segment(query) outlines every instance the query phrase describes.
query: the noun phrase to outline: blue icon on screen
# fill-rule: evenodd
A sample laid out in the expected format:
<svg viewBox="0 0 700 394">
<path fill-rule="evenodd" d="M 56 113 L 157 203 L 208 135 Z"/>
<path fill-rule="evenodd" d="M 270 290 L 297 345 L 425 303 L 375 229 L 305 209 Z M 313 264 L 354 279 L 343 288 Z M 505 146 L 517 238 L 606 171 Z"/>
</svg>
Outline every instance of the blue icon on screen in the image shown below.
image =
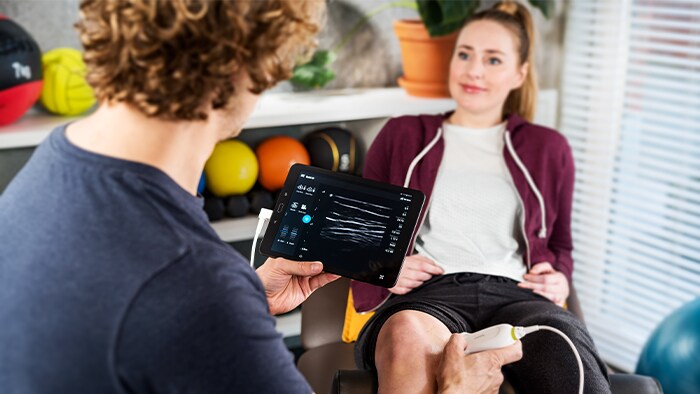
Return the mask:
<svg viewBox="0 0 700 394">
<path fill-rule="evenodd" d="M 308 224 L 311 220 L 311 216 L 309 215 L 304 215 L 302 218 L 303 223 Z"/>
</svg>

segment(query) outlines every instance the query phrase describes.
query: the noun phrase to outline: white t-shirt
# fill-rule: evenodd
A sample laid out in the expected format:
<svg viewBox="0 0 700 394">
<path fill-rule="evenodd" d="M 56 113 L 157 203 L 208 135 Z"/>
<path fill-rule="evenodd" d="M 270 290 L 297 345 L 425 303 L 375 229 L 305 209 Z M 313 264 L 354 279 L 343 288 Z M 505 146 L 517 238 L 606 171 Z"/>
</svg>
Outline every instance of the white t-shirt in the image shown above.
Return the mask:
<svg viewBox="0 0 700 394">
<path fill-rule="evenodd" d="M 475 129 L 448 124 L 443 125 L 445 152 L 433 191 L 427 219 L 420 233 L 424 248 L 447 273 L 470 272 L 502 276 L 522 281 L 526 270 L 522 257 L 524 246 L 520 222 L 522 207 L 503 157 L 505 122 L 491 128 Z"/>
</svg>

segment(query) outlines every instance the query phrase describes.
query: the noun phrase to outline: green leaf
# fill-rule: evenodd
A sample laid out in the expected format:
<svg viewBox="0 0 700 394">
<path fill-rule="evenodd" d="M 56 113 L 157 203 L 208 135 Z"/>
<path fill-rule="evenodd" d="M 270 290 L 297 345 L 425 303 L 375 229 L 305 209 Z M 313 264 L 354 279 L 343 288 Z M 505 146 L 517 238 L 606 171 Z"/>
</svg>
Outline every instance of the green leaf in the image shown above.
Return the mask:
<svg viewBox="0 0 700 394">
<path fill-rule="evenodd" d="M 301 65 L 294 68 L 292 78 L 289 79 L 293 84 L 309 88 L 320 88 L 325 86 L 329 82 L 335 78 L 334 72 L 325 66 L 318 66 L 308 63 L 307 64 Z"/>
<path fill-rule="evenodd" d="M 554 9 L 554 4 L 553 0 L 528 0 L 531 5 L 536 8 L 540 9 L 540 10 L 545 17 L 545 18 L 549 19 L 551 15 L 551 13 Z"/>
<path fill-rule="evenodd" d="M 334 79 L 336 75 L 335 74 L 332 70 L 328 69 L 321 69 L 316 75 L 315 83 L 314 86 L 319 87 L 324 87 L 326 84 Z"/>
<path fill-rule="evenodd" d="M 298 86 L 310 88 L 319 88 L 323 87 L 329 82 L 335 78 L 335 73 L 329 68 L 336 58 L 336 54 L 332 51 L 328 50 L 318 50 L 307 63 L 295 66 L 290 82 Z"/>
<path fill-rule="evenodd" d="M 474 12 L 480 6 L 480 1 L 473 0 L 469 1 L 450 1 L 449 0 L 440 2 L 443 16 L 443 24 L 452 24 L 456 23 L 461 26 Z"/>
<path fill-rule="evenodd" d="M 426 26 L 439 26 L 442 22 L 442 12 L 440 6 L 437 1 L 431 0 L 417 0 L 418 10 L 420 15 L 423 22 Z"/>
<path fill-rule="evenodd" d="M 321 67 L 326 66 L 331 64 L 336 60 L 336 55 L 334 52 L 327 50 L 319 50 L 314 53 L 314 55 L 309 63 Z"/>
<path fill-rule="evenodd" d="M 308 64 L 296 66 L 293 71 L 293 75 L 291 79 L 301 83 L 312 80 L 314 76 L 314 66 Z"/>
<path fill-rule="evenodd" d="M 471 16 L 480 4 L 480 0 L 417 0 L 419 14 L 429 33 L 432 37 L 446 35 L 458 30 L 462 27 L 467 18 Z"/>
</svg>

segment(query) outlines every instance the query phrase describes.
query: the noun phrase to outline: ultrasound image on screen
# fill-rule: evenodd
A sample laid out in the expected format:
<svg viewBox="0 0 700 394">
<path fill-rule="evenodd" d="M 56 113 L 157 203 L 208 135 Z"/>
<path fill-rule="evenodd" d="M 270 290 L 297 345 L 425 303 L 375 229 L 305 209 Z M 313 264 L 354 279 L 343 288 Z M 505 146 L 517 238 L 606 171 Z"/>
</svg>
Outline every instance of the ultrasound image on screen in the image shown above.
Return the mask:
<svg viewBox="0 0 700 394">
<path fill-rule="evenodd" d="M 317 174 L 301 173 L 291 192 L 271 247 L 272 251 L 297 259 L 312 261 L 317 260 L 322 261 L 336 273 L 352 273 L 356 279 L 369 278 L 382 279 L 385 271 L 400 266 L 404 251 L 396 249 L 401 236 L 410 236 L 414 226 L 403 227 L 412 200 L 411 195 L 350 184 Z"/>
<path fill-rule="evenodd" d="M 329 241 L 338 241 L 350 244 L 355 247 L 375 247 L 380 245 L 386 234 L 392 210 L 390 207 L 370 203 L 339 195 L 334 195 L 331 199 L 329 211 L 325 217 L 325 222 L 320 233 L 321 239 Z"/>
</svg>

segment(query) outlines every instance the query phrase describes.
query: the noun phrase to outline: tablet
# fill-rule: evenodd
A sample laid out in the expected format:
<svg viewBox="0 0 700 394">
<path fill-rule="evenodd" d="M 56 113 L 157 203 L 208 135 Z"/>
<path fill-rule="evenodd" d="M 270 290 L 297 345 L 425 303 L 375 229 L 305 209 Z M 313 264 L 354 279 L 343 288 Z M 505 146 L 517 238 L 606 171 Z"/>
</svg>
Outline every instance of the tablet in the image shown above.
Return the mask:
<svg viewBox="0 0 700 394">
<path fill-rule="evenodd" d="M 290 170 L 276 204 L 260 248 L 262 254 L 272 257 L 280 257 L 300 261 L 323 261 L 325 271 L 387 288 L 395 285 L 408 247 L 412 240 L 425 197 L 423 192 L 304 165 L 296 164 Z"/>
</svg>

